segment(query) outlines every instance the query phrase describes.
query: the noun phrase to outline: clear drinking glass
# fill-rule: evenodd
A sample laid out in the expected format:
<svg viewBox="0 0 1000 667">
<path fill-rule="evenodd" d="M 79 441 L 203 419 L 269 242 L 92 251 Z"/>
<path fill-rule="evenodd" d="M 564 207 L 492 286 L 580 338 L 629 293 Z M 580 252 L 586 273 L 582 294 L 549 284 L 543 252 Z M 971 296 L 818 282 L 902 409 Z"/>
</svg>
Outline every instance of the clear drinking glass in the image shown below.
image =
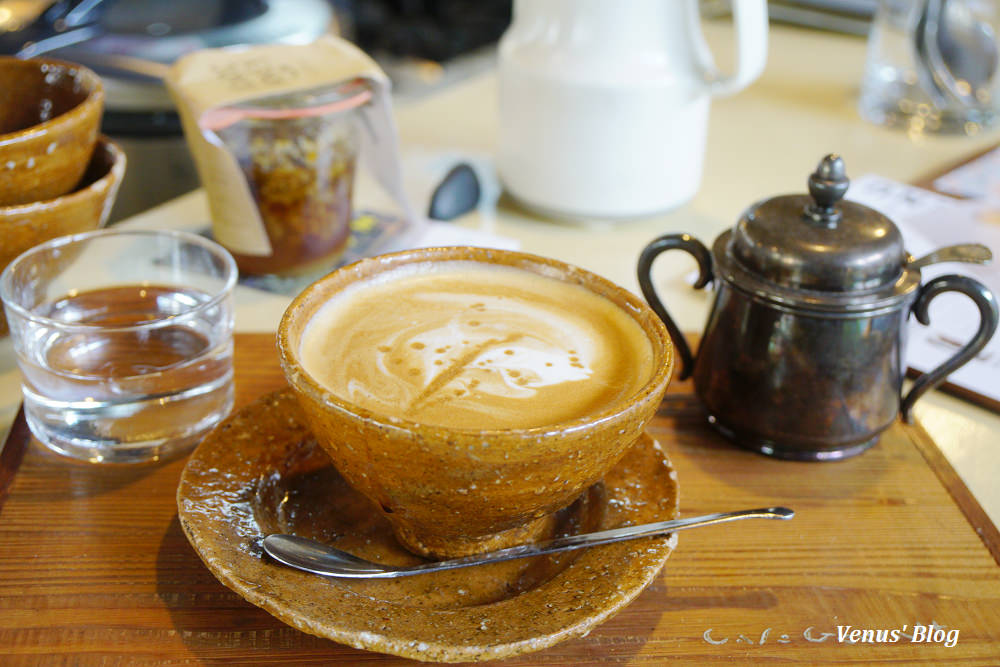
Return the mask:
<svg viewBox="0 0 1000 667">
<path fill-rule="evenodd" d="M 912 134 L 939 133 L 974 135 L 1000 121 L 1000 75 L 982 76 L 974 91 L 960 76 L 963 70 L 992 72 L 996 69 L 997 30 L 1000 26 L 1000 13 L 995 0 L 953 0 L 932 5 L 941 9 L 931 29 L 936 38 L 938 57 L 931 57 L 925 43 L 923 57 L 918 48 L 921 32 L 926 35 L 927 21 L 921 26 L 921 16 L 926 7 L 925 2 L 914 0 L 880 0 L 869 34 L 866 66 L 859 99 L 859 111 L 862 117 L 873 123 L 902 128 Z M 956 96 L 942 81 L 950 78 L 953 86 L 965 89 L 966 97 Z M 953 67 L 942 66 L 941 53 Z"/>
<path fill-rule="evenodd" d="M 0 290 L 23 383 L 24 410 L 31 431 L 43 444 L 64 455 L 93 462 L 131 463 L 161 460 L 189 450 L 230 411 L 233 401 L 232 370 L 233 289 L 238 275 L 234 259 L 222 246 L 196 235 L 173 231 L 107 230 L 57 238 L 31 249 L 14 260 L 0 276 Z"/>
</svg>

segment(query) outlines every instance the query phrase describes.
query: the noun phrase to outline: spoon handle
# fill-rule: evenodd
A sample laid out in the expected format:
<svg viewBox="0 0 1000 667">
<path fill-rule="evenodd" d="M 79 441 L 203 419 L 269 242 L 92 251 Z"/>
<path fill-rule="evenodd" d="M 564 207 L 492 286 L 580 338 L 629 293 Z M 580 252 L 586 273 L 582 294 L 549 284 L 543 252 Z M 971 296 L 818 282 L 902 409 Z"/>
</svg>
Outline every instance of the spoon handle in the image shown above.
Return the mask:
<svg viewBox="0 0 1000 667">
<path fill-rule="evenodd" d="M 773 507 L 720 513 L 618 528 L 602 531 L 568 536 L 540 542 L 512 547 L 506 549 L 406 568 L 404 573 L 415 573 L 423 571 L 452 569 L 494 562 L 498 562 L 624 541 L 644 537 L 661 535 L 681 530 L 745 519 L 757 518 L 787 520 L 794 516 L 793 510 L 783 507 Z"/>
<path fill-rule="evenodd" d="M 291 535 L 269 535 L 261 542 L 266 552 L 277 560 L 292 567 L 327 576 L 357 578 L 393 578 L 524 558 L 586 547 L 613 543 L 648 536 L 655 536 L 690 528 L 751 518 L 777 519 L 790 520 L 794 515 L 793 510 L 783 507 L 772 507 L 714 514 L 613 529 L 598 532 L 569 536 L 532 544 L 522 545 L 488 553 L 406 567 L 388 566 L 369 562 L 315 541 Z"/>
<path fill-rule="evenodd" d="M 988 247 L 982 244 L 974 243 L 966 243 L 940 248 L 908 263 L 908 268 L 917 269 L 936 263 L 950 261 L 985 264 L 992 260 L 992 253 Z"/>
</svg>

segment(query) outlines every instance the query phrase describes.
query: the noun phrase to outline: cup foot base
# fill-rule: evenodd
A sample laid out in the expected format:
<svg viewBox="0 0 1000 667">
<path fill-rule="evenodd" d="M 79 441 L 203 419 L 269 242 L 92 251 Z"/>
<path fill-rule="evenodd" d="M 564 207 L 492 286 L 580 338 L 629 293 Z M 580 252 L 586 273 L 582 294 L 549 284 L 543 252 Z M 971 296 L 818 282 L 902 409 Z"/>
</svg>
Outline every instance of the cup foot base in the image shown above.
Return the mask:
<svg viewBox="0 0 1000 667">
<path fill-rule="evenodd" d="M 423 557 L 440 559 L 455 558 L 489 552 L 536 541 L 548 536 L 555 524 L 555 514 L 549 514 L 524 524 L 496 533 L 480 536 L 449 536 L 445 537 L 421 535 L 406 527 L 394 525 L 393 530 L 398 542 L 412 553 Z"/>
<path fill-rule="evenodd" d="M 628 222 L 665 214 L 683 205 L 693 197 L 693 193 L 676 198 L 676 200 L 625 211 L 618 208 L 584 207 L 578 208 L 558 208 L 554 206 L 540 203 L 513 193 L 501 180 L 505 193 L 513 203 L 527 211 L 560 222 L 585 226 L 596 221 L 607 222 Z"/>
<path fill-rule="evenodd" d="M 936 134 L 945 135 L 974 135 L 994 127 L 1000 120 L 1000 112 L 995 108 L 986 107 L 982 108 L 969 107 L 959 104 L 943 109 L 936 106 L 927 96 L 918 85 L 895 84 L 888 92 L 876 82 L 864 88 L 858 106 L 859 115 L 870 123 L 903 130 L 912 135 Z"/>
<path fill-rule="evenodd" d="M 166 443 L 127 448 L 117 446 L 105 447 L 96 447 L 78 446 L 71 443 L 38 439 L 46 448 L 62 456 L 85 462 L 99 464 L 116 464 L 131 465 L 163 462 L 172 460 L 189 453 L 199 444 L 202 434 L 193 437 L 170 441 Z"/>
<path fill-rule="evenodd" d="M 196 408 L 204 408 L 206 402 L 209 409 L 201 409 L 201 418 L 165 434 L 159 417 L 143 421 L 143 415 L 138 413 L 129 417 L 110 415 L 97 419 L 70 424 L 34 401 L 25 393 L 25 417 L 32 434 L 46 448 L 62 456 L 89 463 L 134 465 L 169 461 L 190 453 L 201 441 L 231 410 L 233 403 L 233 390 L 231 382 L 227 376 L 221 379 L 222 389 L 194 399 Z M 130 429 L 137 429 L 142 426 L 161 428 L 147 431 L 155 436 L 148 439 L 129 439 Z M 76 416 L 70 410 L 63 415 Z"/>
<path fill-rule="evenodd" d="M 792 446 L 761 437 L 739 433 L 720 423 L 718 419 L 710 415 L 708 421 L 719 433 L 742 448 L 779 459 L 799 461 L 816 461 L 821 462 L 842 460 L 858 455 L 875 445 L 878 441 L 880 436 L 876 436 L 866 441 L 828 449 L 811 449 L 804 446 Z"/>
</svg>

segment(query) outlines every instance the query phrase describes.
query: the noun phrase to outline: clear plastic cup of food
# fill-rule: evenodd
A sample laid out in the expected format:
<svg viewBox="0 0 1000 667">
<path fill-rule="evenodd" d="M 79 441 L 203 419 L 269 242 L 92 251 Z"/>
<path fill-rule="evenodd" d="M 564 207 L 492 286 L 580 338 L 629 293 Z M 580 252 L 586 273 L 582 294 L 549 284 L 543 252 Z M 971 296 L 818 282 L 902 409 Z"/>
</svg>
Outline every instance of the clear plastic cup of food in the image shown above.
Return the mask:
<svg viewBox="0 0 1000 667">
<path fill-rule="evenodd" d="M 255 275 L 301 275 L 329 267 L 345 250 L 349 240 L 355 173 L 359 150 L 359 109 L 372 99 L 372 92 L 365 80 L 357 79 L 338 85 L 259 98 L 210 110 L 201 115 L 197 123 L 206 139 L 229 152 L 239 166 L 255 203 L 270 246 L 270 253 L 252 254 L 232 250 L 240 271 Z"/>
</svg>

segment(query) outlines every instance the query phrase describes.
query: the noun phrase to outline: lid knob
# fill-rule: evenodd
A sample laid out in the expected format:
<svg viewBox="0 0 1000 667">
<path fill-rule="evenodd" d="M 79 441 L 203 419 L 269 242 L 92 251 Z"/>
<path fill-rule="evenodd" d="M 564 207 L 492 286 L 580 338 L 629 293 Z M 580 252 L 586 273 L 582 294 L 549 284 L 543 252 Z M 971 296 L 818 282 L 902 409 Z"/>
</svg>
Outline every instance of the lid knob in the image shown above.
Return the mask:
<svg viewBox="0 0 1000 667">
<path fill-rule="evenodd" d="M 846 193 L 849 184 L 843 159 L 838 154 L 828 154 L 820 162 L 815 171 L 810 176 L 808 180 L 808 188 L 814 203 L 807 205 L 804 212 L 808 220 L 826 227 L 835 227 L 842 217 L 842 213 L 835 206 Z"/>
</svg>

